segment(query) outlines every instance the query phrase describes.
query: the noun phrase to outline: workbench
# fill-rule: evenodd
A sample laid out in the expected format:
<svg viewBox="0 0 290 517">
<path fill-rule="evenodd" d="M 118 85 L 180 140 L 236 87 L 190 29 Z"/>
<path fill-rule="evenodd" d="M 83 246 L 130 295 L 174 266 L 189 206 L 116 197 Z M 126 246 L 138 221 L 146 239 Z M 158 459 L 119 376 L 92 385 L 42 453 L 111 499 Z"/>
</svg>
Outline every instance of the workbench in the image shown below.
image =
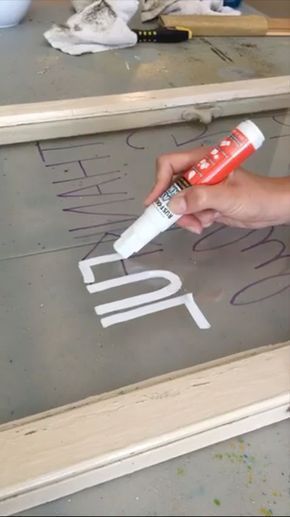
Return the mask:
<svg viewBox="0 0 290 517">
<path fill-rule="evenodd" d="M 9 104 L 121 93 L 290 74 L 289 38 L 198 38 L 175 46 L 167 45 L 140 44 L 134 48 L 83 56 L 76 58 L 62 54 L 49 47 L 41 35 L 53 23 L 63 23 L 70 13 L 68 2 L 64 0 L 35 0 L 26 22 L 14 29 L 0 31 L 0 65 L 1 69 L 0 96 L 1 104 Z M 282 423 L 149 469 L 27 512 L 22 515 L 190 515 L 286 515 L 289 511 L 289 422 Z M 70 251 L 78 256 L 81 247 L 91 243 L 90 239 L 77 241 L 73 250 L 65 236 L 61 223 L 55 235 L 50 232 L 49 220 L 51 207 L 49 197 L 36 200 L 32 192 L 44 187 L 35 174 L 32 186 L 28 188 L 25 176 L 21 179 L 22 157 L 32 150 L 32 146 L 18 146 L 0 149 L 1 177 L 6 189 L 6 178 L 9 173 L 15 177 L 15 191 L 21 207 L 23 191 L 28 201 L 31 189 L 31 212 L 26 235 L 17 235 L 17 243 L 9 234 L 15 223 L 7 189 L 0 203 L 6 218 L 1 235 L 1 261 L 4 283 L 3 308 L 8 299 L 10 282 L 20 277 L 24 266 L 26 281 L 31 276 L 33 297 L 28 303 L 35 303 L 39 309 L 39 322 L 43 321 L 45 311 L 50 311 L 50 298 L 56 295 L 50 282 L 58 267 L 53 265 L 61 262 L 64 272 Z M 82 381 L 85 377 L 85 364 L 76 364 L 76 352 L 73 347 L 67 351 L 61 350 L 73 370 L 80 372 L 80 379 L 74 379 L 75 393 L 65 391 L 70 384 L 60 383 L 58 388 L 53 388 L 63 373 L 64 357 L 55 349 L 47 349 L 47 357 L 35 355 L 33 368 L 19 347 L 30 339 L 30 330 L 22 321 L 17 342 L 11 342 L 11 357 L 0 352 L 0 377 L 6 378 L 11 390 L 0 402 L 2 419 L 6 421 L 80 398 L 92 392 L 94 368 L 88 373 L 88 385 L 84 388 Z M 55 188 L 64 181 L 69 181 L 70 169 L 60 170 L 64 160 L 64 151 L 58 141 L 55 148 L 49 141 L 38 146 L 39 159 L 43 161 L 52 179 L 50 194 L 55 195 Z M 282 124 L 283 138 L 278 145 L 276 166 L 286 169 L 289 165 L 287 150 L 289 115 L 284 112 L 281 116 L 277 113 L 271 115 Z M 139 374 L 131 357 L 132 369 L 113 380 L 104 375 L 100 381 L 105 391 L 123 383 L 128 384 L 136 380 Z M 148 377 L 161 372 L 162 355 L 146 363 Z M 186 359 L 192 361 L 191 352 L 187 351 L 187 358 L 173 357 L 164 368 L 168 371 L 172 370 L 172 361 L 176 361 L 177 368 L 185 366 Z M 13 326 L 13 311 L 19 315 L 25 300 L 21 294 L 21 279 L 18 305 L 9 308 L 9 322 Z M 33 285 L 36 277 L 47 291 L 48 297 L 43 299 Z M 54 328 L 66 334 L 61 318 L 54 313 Z M 289 336 L 289 325 L 281 318 L 281 338 Z M 29 394 L 29 402 L 20 396 L 15 406 L 16 392 L 20 393 L 24 385 Z M 96 141 L 90 138 L 78 142 L 78 153 L 81 146 L 96 146 Z M 37 243 L 28 226 L 42 230 Z M 131 145 L 142 149 L 142 141 L 132 139 Z M 89 160 L 94 156 L 82 154 L 78 161 Z M 202 361 L 209 359 L 204 351 L 198 350 Z M 37 210 L 43 209 L 43 220 L 37 220 Z M 75 153 L 71 139 L 67 144 L 70 153 Z M 99 352 L 105 365 L 106 360 L 101 344 Z M 140 23 L 137 15 L 131 25 L 137 27 Z M 218 299 L 220 292 L 206 293 Z M 55 372 L 53 365 L 57 359 L 60 363 Z M 73 325 L 69 312 L 64 316 Z M 117 347 L 111 346 L 111 352 L 117 354 Z M 144 364 L 135 358 L 139 368 Z M 39 325 L 39 338 L 44 330 Z M 72 193 L 65 189 L 67 199 Z M 263 164 L 259 161 L 258 166 L 262 170 Z M 41 273 L 48 268 L 47 276 Z M 63 279 L 57 276 L 57 284 Z M 154 151 L 158 153 L 158 142 Z M 85 326 L 87 316 L 83 314 Z M 179 138 L 183 130 L 179 129 Z M 96 156 L 102 159 L 100 152 Z"/>
<path fill-rule="evenodd" d="M 288 38 L 196 38 L 190 41 L 176 45 L 154 44 L 139 44 L 133 48 L 76 57 L 63 54 L 50 47 L 43 37 L 43 33 L 54 23 L 64 23 L 71 13 L 67 0 L 41 0 L 41 8 L 35 0 L 26 23 L 16 28 L 0 32 L 1 53 L 0 57 L 1 73 L 0 94 L 1 104 L 12 104 L 123 93 L 194 85 L 272 76 L 287 75 L 289 71 L 289 61 L 286 57 L 289 49 Z M 138 13 L 130 23 L 131 27 L 139 27 L 141 24 Z"/>
</svg>

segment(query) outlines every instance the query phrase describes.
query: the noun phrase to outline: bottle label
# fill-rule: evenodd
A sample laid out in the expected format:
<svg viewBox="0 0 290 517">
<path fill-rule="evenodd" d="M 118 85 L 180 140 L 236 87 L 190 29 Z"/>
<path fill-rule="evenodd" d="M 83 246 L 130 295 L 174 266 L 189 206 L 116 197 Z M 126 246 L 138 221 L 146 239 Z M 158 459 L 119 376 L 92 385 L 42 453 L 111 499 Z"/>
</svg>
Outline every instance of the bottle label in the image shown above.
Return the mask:
<svg viewBox="0 0 290 517">
<path fill-rule="evenodd" d="M 184 189 L 194 185 L 200 185 L 204 184 L 213 185 L 222 181 L 236 168 L 255 151 L 255 148 L 245 135 L 236 127 L 229 136 L 224 137 L 220 144 L 212 149 L 206 156 L 196 163 L 179 178 L 155 201 L 154 206 L 157 210 L 164 220 L 163 228 L 168 227 L 175 223 L 181 216 L 173 214 L 168 207 L 169 200 Z"/>
<path fill-rule="evenodd" d="M 251 143 L 243 133 L 237 129 L 234 129 L 230 136 L 224 138 L 219 145 L 215 147 L 202 159 L 191 167 L 183 176 L 191 185 L 195 185 L 204 183 L 211 184 L 215 184 L 220 182 L 227 177 L 229 173 L 236 168 L 247 158 L 254 152 L 254 148 Z"/>
<path fill-rule="evenodd" d="M 168 188 L 154 203 L 155 207 L 161 215 L 173 224 L 180 216 L 172 213 L 168 208 L 168 204 L 171 198 L 180 192 L 185 188 L 189 187 L 190 185 L 184 178 L 180 178 Z"/>
</svg>

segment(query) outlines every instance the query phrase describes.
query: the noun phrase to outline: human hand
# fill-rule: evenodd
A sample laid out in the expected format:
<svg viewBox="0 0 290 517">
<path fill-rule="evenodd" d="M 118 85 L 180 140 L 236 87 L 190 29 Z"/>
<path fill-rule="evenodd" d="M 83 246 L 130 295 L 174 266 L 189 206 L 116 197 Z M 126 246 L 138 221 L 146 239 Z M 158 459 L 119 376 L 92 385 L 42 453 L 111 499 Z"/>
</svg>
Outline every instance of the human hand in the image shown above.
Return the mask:
<svg viewBox="0 0 290 517">
<path fill-rule="evenodd" d="M 290 177 L 273 178 L 257 176 L 243 169 L 237 169 L 222 182 L 211 186 L 201 185 L 190 187 L 173 197 L 168 206 L 173 213 L 182 215 L 177 224 L 195 233 L 200 234 L 204 228 L 208 227 L 216 221 L 230 226 L 244 228 L 260 228 L 290 222 Z M 146 206 L 154 201 L 164 192 L 177 176 L 192 166 L 194 162 L 199 161 L 208 152 L 209 148 L 201 147 L 187 152 L 164 155 L 158 158 L 157 163 L 156 184 L 144 202 Z"/>
</svg>

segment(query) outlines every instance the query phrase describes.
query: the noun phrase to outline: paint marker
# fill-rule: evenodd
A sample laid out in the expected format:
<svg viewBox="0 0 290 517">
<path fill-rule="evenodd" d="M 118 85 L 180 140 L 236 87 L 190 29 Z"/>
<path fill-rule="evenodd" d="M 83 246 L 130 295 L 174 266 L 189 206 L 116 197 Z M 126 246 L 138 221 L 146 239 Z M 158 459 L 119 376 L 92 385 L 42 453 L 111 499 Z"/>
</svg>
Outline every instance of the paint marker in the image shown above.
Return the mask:
<svg viewBox="0 0 290 517">
<path fill-rule="evenodd" d="M 246 120 L 237 126 L 228 137 L 224 138 L 219 145 L 215 147 L 202 159 L 195 163 L 172 184 L 156 201 L 146 208 L 144 212 L 120 237 L 114 244 L 114 248 L 123 258 L 127 258 L 141 249 L 152 240 L 161 232 L 163 232 L 173 225 L 182 215 L 172 213 L 168 207 L 168 203 L 173 196 L 185 189 L 192 186 L 205 184 L 210 185 L 216 184 L 224 180 L 229 174 L 258 149 L 259 149 L 265 140 L 264 136 L 257 126 L 251 120 Z"/>
</svg>

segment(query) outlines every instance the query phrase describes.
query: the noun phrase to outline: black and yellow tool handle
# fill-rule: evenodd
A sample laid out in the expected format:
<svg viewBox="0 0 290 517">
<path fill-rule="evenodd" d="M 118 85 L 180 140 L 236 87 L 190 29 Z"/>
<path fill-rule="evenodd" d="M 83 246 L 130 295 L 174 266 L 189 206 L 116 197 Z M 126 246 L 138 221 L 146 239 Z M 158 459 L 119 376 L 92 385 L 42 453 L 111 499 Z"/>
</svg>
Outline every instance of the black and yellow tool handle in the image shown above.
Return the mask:
<svg viewBox="0 0 290 517">
<path fill-rule="evenodd" d="M 160 27 L 162 28 L 144 30 L 140 29 L 132 29 L 137 34 L 138 42 L 144 42 L 167 43 L 175 43 L 185 41 L 191 38 L 191 33 L 190 29 L 184 28 L 166 28 Z"/>
</svg>

